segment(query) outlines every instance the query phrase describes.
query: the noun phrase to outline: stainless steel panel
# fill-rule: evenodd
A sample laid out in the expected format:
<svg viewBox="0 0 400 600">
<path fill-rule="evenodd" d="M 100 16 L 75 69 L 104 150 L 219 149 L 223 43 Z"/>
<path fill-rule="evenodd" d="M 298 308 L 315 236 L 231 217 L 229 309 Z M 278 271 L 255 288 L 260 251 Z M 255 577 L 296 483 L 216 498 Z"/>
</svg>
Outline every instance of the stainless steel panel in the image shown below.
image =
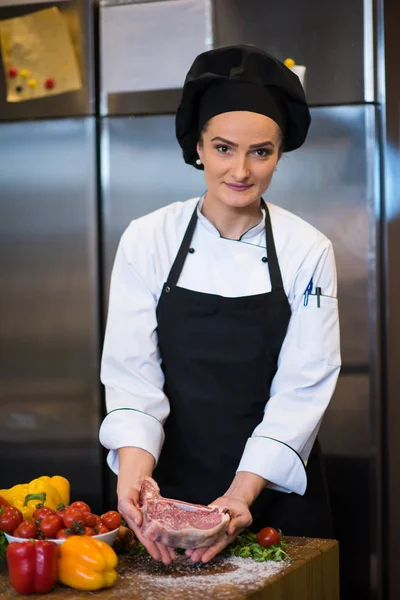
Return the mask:
<svg viewBox="0 0 400 600">
<path fill-rule="evenodd" d="M 101 140 L 102 156 L 103 219 L 104 227 L 103 250 L 106 282 L 105 297 L 108 298 L 108 282 L 119 238 L 132 219 L 142 216 L 170 203 L 187 199 L 203 193 L 205 186 L 203 173 L 184 163 L 175 135 L 173 115 L 152 117 L 106 118 L 102 120 L 102 136 Z"/>
<path fill-rule="evenodd" d="M 354 598 L 371 598 L 370 593 L 373 563 L 376 559 L 373 542 L 377 526 L 376 520 L 372 519 L 375 494 L 371 467 L 373 456 L 371 449 L 371 440 L 370 407 L 372 398 L 370 377 L 366 375 L 341 375 L 333 398 L 322 423 L 319 436 L 324 454 L 336 538 L 340 545 L 341 587 L 341 600 L 350 600 Z M 356 547 L 357 560 L 353 560 Z"/>
<path fill-rule="evenodd" d="M 384 9 L 382 24 L 379 56 L 381 101 L 383 102 L 383 117 L 382 124 L 384 215 L 382 226 L 382 233 L 384 240 L 384 251 L 382 255 L 383 295 L 382 301 L 385 337 L 383 341 L 382 364 L 383 377 L 381 411 L 382 418 L 380 436 L 381 452 L 380 477 L 381 481 L 382 533 L 380 542 L 381 558 L 381 574 L 385 584 L 380 600 L 397 600 L 400 596 L 400 547 L 399 543 L 400 535 L 400 437 L 399 433 L 400 415 L 399 391 L 400 386 L 400 206 L 400 83 L 398 61 L 400 53 L 399 28 L 400 18 L 400 3 L 396 0 L 387 0 L 378 4 Z"/>
<path fill-rule="evenodd" d="M 168 90 L 141 92 L 132 92 L 116 93 L 108 94 L 102 91 L 101 98 L 101 114 L 112 116 L 116 115 L 123 116 L 163 115 L 176 113 L 182 94 L 182 89 L 170 89 Z"/>
<path fill-rule="evenodd" d="M 2 257 L 0 268 L 0 467 L 3 487 L 44 474 L 61 473 L 70 479 L 74 497 L 81 496 L 100 508 L 102 488 L 101 479 L 101 455 L 98 437 L 101 407 L 98 373 L 99 362 L 97 249 L 95 147 L 95 120 L 65 120 L 0 124 L 0 253 Z"/>
<path fill-rule="evenodd" d="M 302 149 L 284 155 L 280 162 L 272 184 L 265 197 L 269 201 L 289 210 L 312 224 L 330 238 L 334 246 L 338 275 L 338 292 L 340 308 L 342 351 L 342 358 L 344 366 L 369 365 L 369 294 L 375 294 L 374 278 L 376 274 L 369 271 L 375 267 L 373 260 L 376 242 L 373 231 L 370 227 L 370 219 L 375 220 L 376 179 L 379 165 L 372 147 L 377 146 L 375 132 L 375 106 L 365 106 L 312 108 L 312 123 L 308 139 Z"/>
<path fill-rule="evenodd" d="M 332 456 L 359 458 L 370 460 L 371 455 L 370 405 L 370 379 L 368 375 L 341 375 L 334 394 L 323 420 L 319 435 L 325 454 Z M 343 494 L 347 493 L 343 488 Z"/>
<path fill-rule="evenodd" d="M 95 100 L 94 81 L 95 77 L 94 60 L 94 42 L 93 4 L 92 0 L 63 0 L 59 2 L 57 0 L 46 5 L 42 2 L 38 3 L 30 3 L 24 6 L 7 6 L 0 6 L 0 20 L 24 15 L 53 6 L 57 7 L 65 18 L 77 53 L 78 62 L 81 68 L 83 86 L 81 90 L 23 102 L 11 103 L 6 103 L 5 76 L 2 61 L 0 61 L 0 120 L 14 120 L 40 118 L 50 118 L 68 116 L 72 117 L 95 114 Z"/>
<path fill-rule="evenodd" d="M 217 47 L 234 44 L 253 44 L 283 60 L 291 56 L 298 64 L 307 65 L 307 80 L 306 89 L 309 102 L 314 105 L 325 104 L 344 104 L 374 100 L 371 89 L 372 43 L 364 44 L 364 29 L 367 34 L 366 42 L 370 39 L 371 15 L 368 7 L 373 2 L 360 0 L 329 2 L 321 2 L 317 0 L 281 2 L 265 2 L 265 0 L 214 0 L 214 40 Z M 364 69 L 367 74 L 367 82 L 364 77 Z M 367 8 L 364 16 L 364 4 Z"/>
</svg>

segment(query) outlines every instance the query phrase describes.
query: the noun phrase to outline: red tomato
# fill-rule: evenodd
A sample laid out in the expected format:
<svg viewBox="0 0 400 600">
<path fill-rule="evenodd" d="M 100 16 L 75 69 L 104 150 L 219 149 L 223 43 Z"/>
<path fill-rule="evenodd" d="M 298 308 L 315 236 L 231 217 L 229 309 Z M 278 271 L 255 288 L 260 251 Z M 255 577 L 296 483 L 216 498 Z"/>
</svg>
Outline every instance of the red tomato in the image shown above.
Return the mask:
<svg viewBox="0 0 400 600">
<path fill-rule="evenodd" d="M 63 528 L 63 519 L 54 513 L 53 515 L 49 515 L 42 520 L 39 526 L 39 529 L 43 534 L 46 538 L 55 538 L 59 530 Z"/>
<path fill-rule="evenodd" d="M 96 534 L 95 530 L 93 528 L 89 527 L 85 527 L 83 533 L 83 535 L 90 536 L 95 536 Z"/>
<path fill-rule="evenodd" d="M 34 520 L 43 519 L 48 516 L 53 515 L 55 515 L 55 511 L 49 507 L 43 506 L 42 507 L 36 508 L 33 513 L 33 518 Z"/>
<path fill-rule="evenodd" d="M 84 512 L 85 521 L 85 525 L 90 528 L 91 528 L 95 527 L 97 523 L 97 516 L 89 512 Z"/>
<path fill-rule="evenodd" d="M 122 520 L 121 516 L 118 512 L 114 511 L 108 511 L 108 512 L 102 515 L 101 518 L 102 523 L 110 530 L 112 530 L 120 527 L 121 525 Z"/>
<path fill-rule="evenodd" d="M 87 503 L 80 501 L 74 501 L 70 506 L 70 508 L 75 508 L 80 510 L 84 512 L 88 512 L 90 513 L 92 512 L 91 509 Z"/>
<path fill-rule="evenodd" d="M 61 504 L 57 507 L 56 514 L 62 518 L 64 518 L 66 511 L 71 507 L 68 505 Z"/>
<path fill-rule="evenodd" d="M 70 536 L 76 534 L 71 530 L 66 528 L 62 528 L 64 529 L 61 529 L 57 532 L 56 539 L 65 539 Z"/>
<path fill-rule="evenodd" d="M 110 531 L 109 528 L 102 524 L 100 525 L 95 527 L 94 529 L 96 533 L 96 535 L 101 534 L 107 533 Z"/>
<path fill-rule="evenodd" d="M 82 511 L 76 508 L 70 507 L 66 512 L 63 518 L 63 523 L 66 528 L 81 527 L 85 527 L 85 517 Z"/>
<path fill-rule="evenodd" d="M 2 507 L 6 507 L 11 505 L 7 502 L 7 500 L 1 496 L 0 497 L 0 508 Z"/>
<path fill-rule="evenodd" d="M 0 529 L 6 533 L 10 534 L 20 525 L 23 520 L 22 513 L 17 508 L 10 506 L 0 509 Z"/>
<path fill-rule="evenodd" d="M 20 524 L 14 531 L 12 535 L 16 537 L 27 539 L 33 539 L 37 538 L 38 530 L 37 526 L 33 520 L 23 520 Z"/>
<path fill-rule="evenodd" d="M 101 519 L 100 516 L 96 515 L 93 516 L 96 518 L 96 526 L 98 526 L 103 524 Z"/>
<path fill-rule="evenodd" d="M 257 543 L 262 546 L 266 548 L 274 544 L 279 544 L 281 539 L 280 535 L 274 528 L 270 527 L 265 527 L 258 533 L 257 538 Z"/>
</svg>

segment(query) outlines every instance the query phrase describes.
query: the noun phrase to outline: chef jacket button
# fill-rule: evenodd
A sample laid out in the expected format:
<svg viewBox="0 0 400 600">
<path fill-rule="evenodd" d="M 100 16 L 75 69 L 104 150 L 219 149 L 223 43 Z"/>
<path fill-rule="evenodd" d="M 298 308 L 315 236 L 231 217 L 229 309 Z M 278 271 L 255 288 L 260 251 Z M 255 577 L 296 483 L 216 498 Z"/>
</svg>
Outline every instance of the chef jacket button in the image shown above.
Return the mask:
<svg viewBox="0 0 400 600">
<path fill-rule="evenodd" d="M 263 261 L 261 262 L 265 262 L 264 263 L 268 261 L 268 258 L 264 256 L 261 260 Z"/>
<path fill-rule="evenodd" d="M 168 286 L 167 285 L 165 289 L 166 293 L 169 293 L 171 288 Z"/>
<path fill-rule="evenodd" d="M 192 254 L 193 253 L 195 252 L 195 249 L 191 247 L 191 248 L 188 249 L 188 252 Z"/>
</svg>

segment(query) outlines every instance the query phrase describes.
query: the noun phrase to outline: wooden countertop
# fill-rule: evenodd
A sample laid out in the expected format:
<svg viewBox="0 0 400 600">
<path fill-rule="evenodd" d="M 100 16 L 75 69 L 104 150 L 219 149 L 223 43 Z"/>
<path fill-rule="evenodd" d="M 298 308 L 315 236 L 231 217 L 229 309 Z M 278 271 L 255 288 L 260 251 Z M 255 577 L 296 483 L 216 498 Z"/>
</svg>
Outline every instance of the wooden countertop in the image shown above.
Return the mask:
<svg viewBox="0 0 400 600">
<path fill-rule="evenodd" d="M 218 557 L 208 565 L 193 565 L 189 560 L 182 556 L 168 568 L 148 557 L 120 556 L 118 566 L 119 578 L 114 587 L 96 592 L 82 592 L 59 585 L 49 594 L 34 596 L 35 600 L 80 600 L 91 597 L 100 600 L 242 600 L 249 598 L 256 600 L 339 600 L 339 546 L 335 540 L 287 537 L 288 544 L 287 551 L 291 560 L 278 563 L 269 562 L 257 563 L 249 559 L 243 559 Z M 33 596 L 21 596 L 14 591 L 10 584 L 6 567 L 0 568 L 0 600 L 28 599 Z"/>
</svg>

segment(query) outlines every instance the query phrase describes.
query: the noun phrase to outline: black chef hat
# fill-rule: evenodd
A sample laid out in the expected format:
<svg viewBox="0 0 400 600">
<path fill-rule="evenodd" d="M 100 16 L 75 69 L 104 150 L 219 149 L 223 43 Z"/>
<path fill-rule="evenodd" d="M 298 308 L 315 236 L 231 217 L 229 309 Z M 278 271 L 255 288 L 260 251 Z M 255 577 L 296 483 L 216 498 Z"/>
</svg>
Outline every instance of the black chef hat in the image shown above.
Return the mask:
<svg viewBox="0 0 400 600">
<path fill-rule="evenodd" d="M 183 152 L 185 162 L 201 169 L 205 167 L 195 164 L 198 157 L 196 148 L 202 128 L 209 119 L 218 114 L 238 110 L 255 112 L 266 115 L 278 123 L 284 134 L 284 152 L 294 150 L 302 145 L 307 135 L 311 119 L 303 88 L 298 77 L 279 60 L 253 46 L 243 46 L 224 47 L 202 53 L 196 57 L 186 77 L 180 104 L 176 116 L 176 135 Z"/>
</svg>

